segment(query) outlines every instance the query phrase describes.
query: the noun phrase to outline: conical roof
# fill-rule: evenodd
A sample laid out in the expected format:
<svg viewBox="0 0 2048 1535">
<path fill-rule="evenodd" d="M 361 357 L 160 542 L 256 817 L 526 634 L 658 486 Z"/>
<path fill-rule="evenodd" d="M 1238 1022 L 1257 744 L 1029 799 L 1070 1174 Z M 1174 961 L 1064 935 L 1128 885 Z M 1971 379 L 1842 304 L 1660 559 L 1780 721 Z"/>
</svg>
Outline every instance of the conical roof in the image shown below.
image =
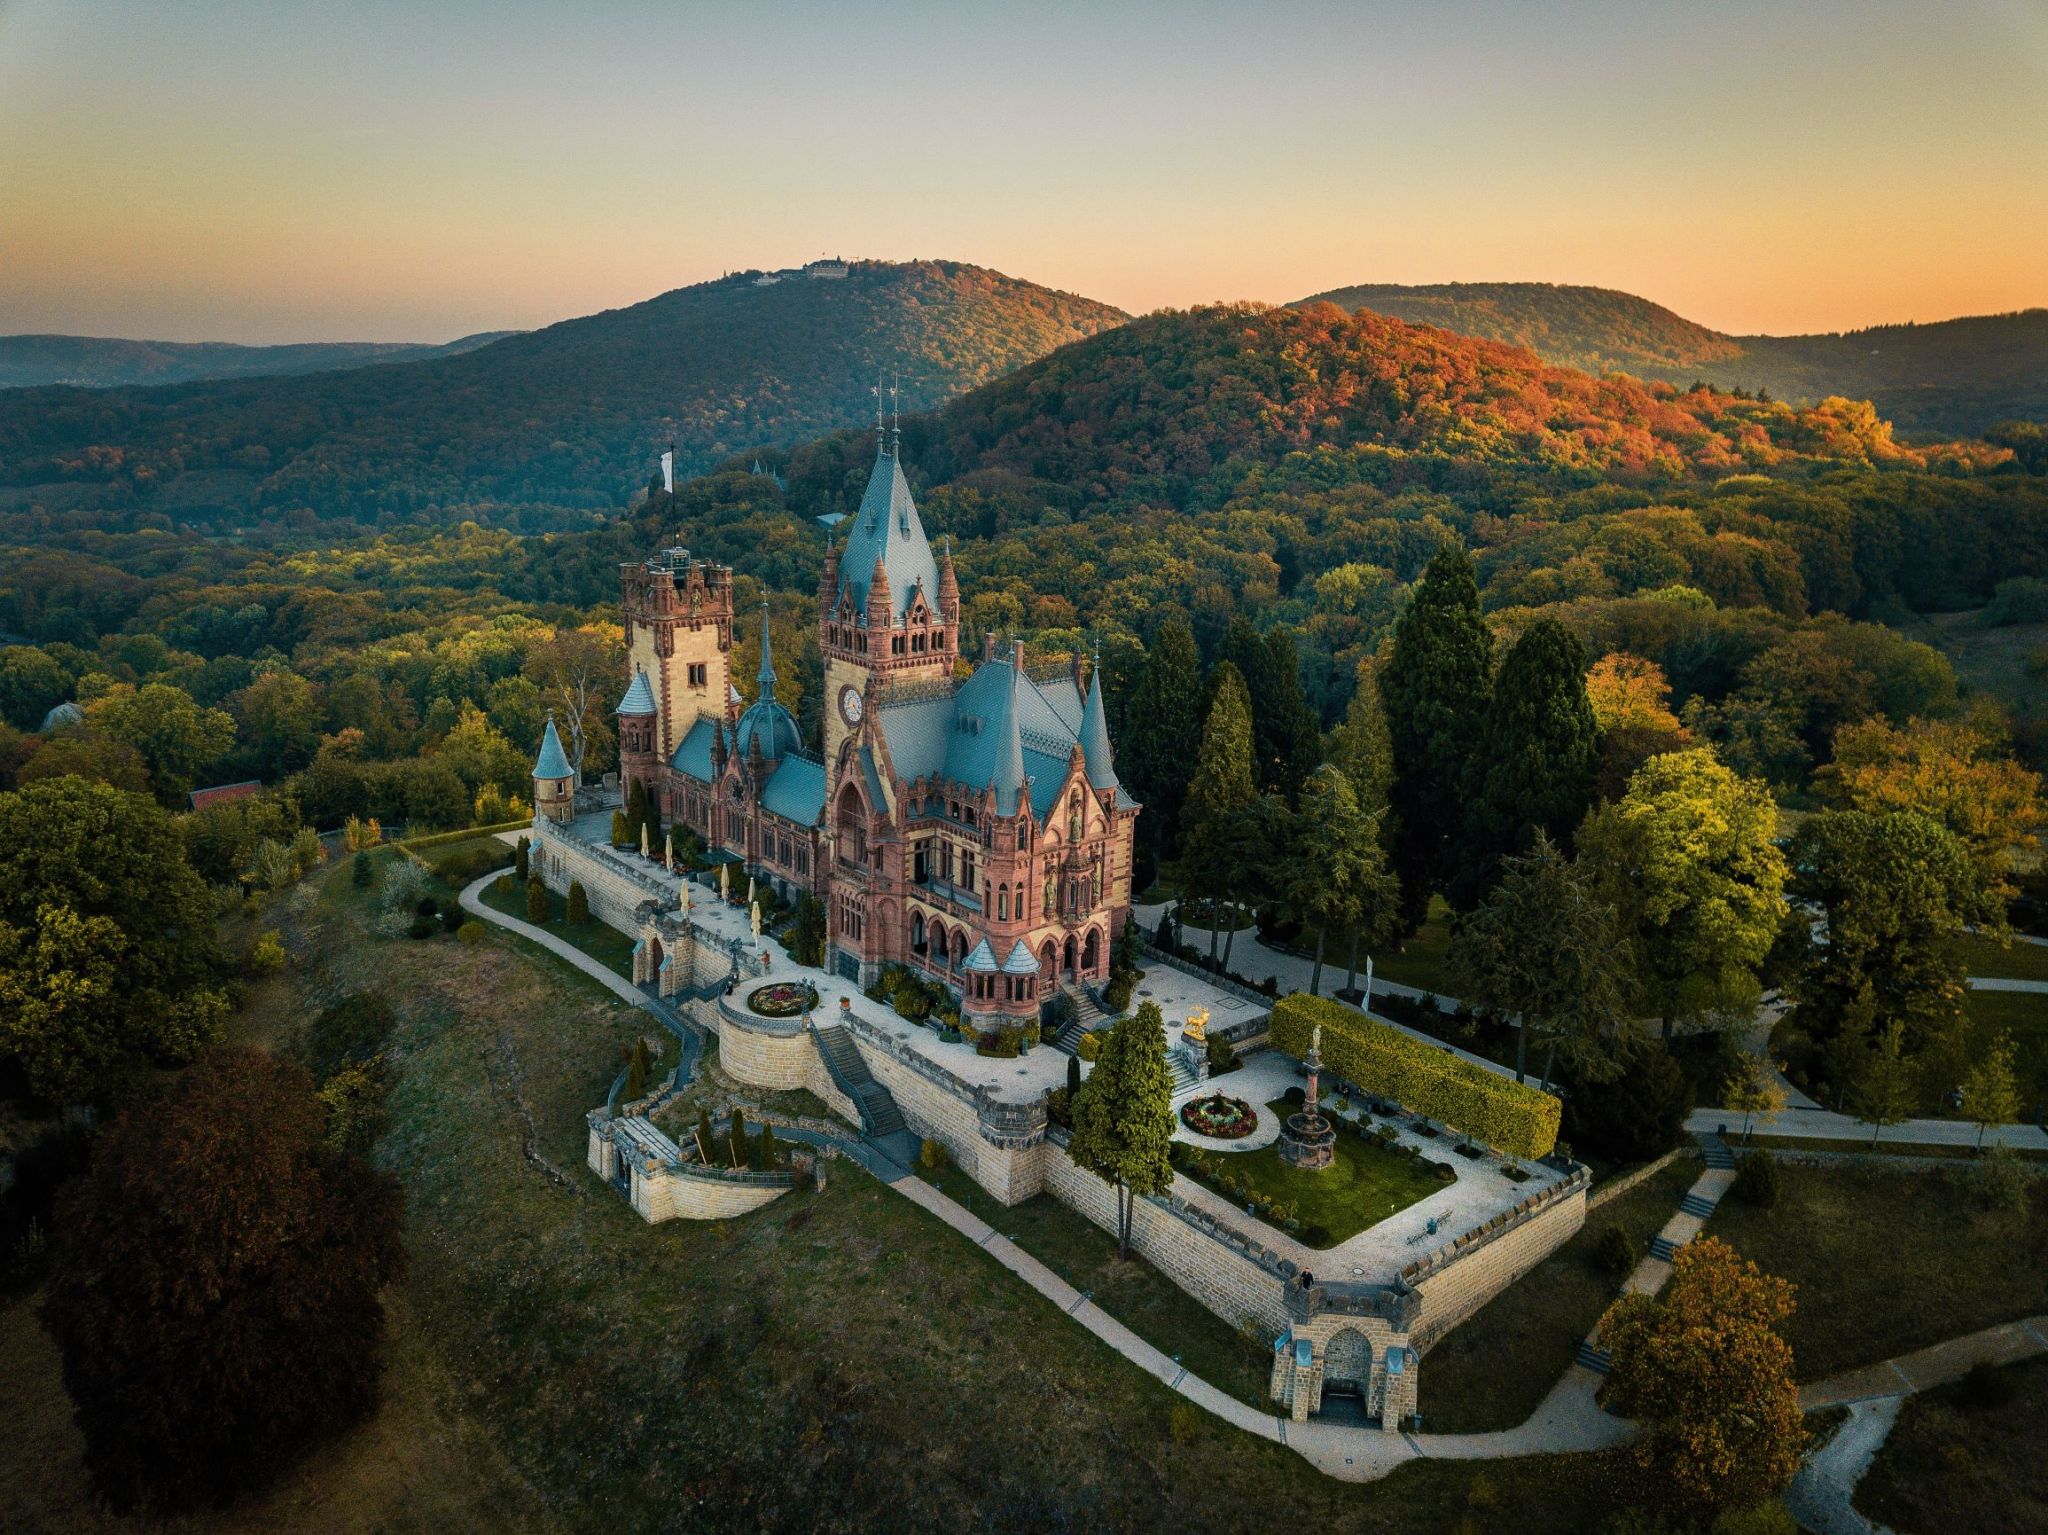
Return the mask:
<svg viewBox="0 0 2048 1535">
<path fill-rule="evenodd" d="M 991 787 L 994 791 L 997 815 L 1008 816 L 1018 813 L 1025 788 L 1025 775 L 1018 693 L 1018 678 L 1021 670 L 1013 656 L 1007 694 L 1007 706 L 997 724 L 998 736 Z"/>
<path fill-rule="evenodd" d="M 621 716 L 651 716 L 657 714 L 657 707 L 648 678 L 643 670 L 636 670 L 633 680 L 615 712 Z"/>
<path fill-rule="evenodd" d="M 1036 976 L 1041 966 L 1021 938 L 1014 945 L 1002 967 L 1004 973 L 1018 976 L 1029 975 Z"/>
<path fill-rule="evenodd" d="M 922 584 L 927 603 L 938 604 L 939 576 L 929 543 L 897 455 L 885 448 L 879 451 L 862 503 L 854 517 L 839 567 L 843 574 L 842 589 L 857 610 L 865 612 L 876 566 L 880 567 L 888 582 L 891 617 L 900 617 L 908 607 L 913 592 Z"/>
<path fill-rule="evenodd" d="M 547 718 L 543 738 L 532 775 L 536 780 L 572 778 L 573 772 L 563 749 L 551 712 Z"/>
<path fill-rule="evenodd" d="M 1090 688 L 1084 708 L 1079 737 L 1084 756 L 1086 775 L 1091 787 L 1100 790 L 1114 788 L 1118 783 L 1113 764 L 1113 754 L 1108 730 L 1098 656 L 1092 672 Z"/>
<path fill-rule="evenodd" d="M 965 970 L 978 973 L 996 973 L 1000 970 L 988 941 L 984 936 L 973 948 L 964 964 Z"/>
</svg>

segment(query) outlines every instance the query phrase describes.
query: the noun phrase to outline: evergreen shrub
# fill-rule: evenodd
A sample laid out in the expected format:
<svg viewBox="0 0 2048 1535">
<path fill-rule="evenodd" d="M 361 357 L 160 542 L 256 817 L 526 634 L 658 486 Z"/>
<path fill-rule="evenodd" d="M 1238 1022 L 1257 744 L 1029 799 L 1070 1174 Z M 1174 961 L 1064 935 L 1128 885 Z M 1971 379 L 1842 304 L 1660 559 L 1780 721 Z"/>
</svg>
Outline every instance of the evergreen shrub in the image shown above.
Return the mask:
<svg viewBox="0 0 2048 1535">
<path fill-rule="evenodd" d="M 1742 1159 L 1731 1189 L 1735 1194 L 1749 1204 L 1766 1209 L 1774 1207 L 1778 1200 L 1780 1191 L 1780 1175 L 1777 1161 L 1768 1151 L 1758 1150 L 1750 1153 Z"/>
</svg>

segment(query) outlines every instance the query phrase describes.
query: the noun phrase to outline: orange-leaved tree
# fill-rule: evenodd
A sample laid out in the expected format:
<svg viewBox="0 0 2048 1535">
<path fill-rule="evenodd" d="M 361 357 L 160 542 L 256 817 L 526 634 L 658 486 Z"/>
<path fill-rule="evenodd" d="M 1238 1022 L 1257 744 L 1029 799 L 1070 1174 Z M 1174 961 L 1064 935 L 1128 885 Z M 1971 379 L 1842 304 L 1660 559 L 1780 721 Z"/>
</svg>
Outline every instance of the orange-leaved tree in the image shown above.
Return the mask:
<svg viewBox="0 0 2048 1535">
<path fill-rule="evenodd" d="M 1795 1285 L 1762 1272 L 1717 1238 L 1702 1238 L 1680 1249 L 1669 1284 L 1659 1296 L 1628 1295 L 1617 1302 L 1600 1324 L 1600 1340 L 1613 1354 L 1604 1403 L 1638 1422 L 1643 1432 L 1633 1451 L 1638 1463 L 1673 1502 L 1695 1511 L 1751 1506 L 1783 1490 L 1797 1470 L 1806 1438 L 1794 1385 L 1792 1349 L 1777 1329 L 1793 1313 Z"/>
</svg>

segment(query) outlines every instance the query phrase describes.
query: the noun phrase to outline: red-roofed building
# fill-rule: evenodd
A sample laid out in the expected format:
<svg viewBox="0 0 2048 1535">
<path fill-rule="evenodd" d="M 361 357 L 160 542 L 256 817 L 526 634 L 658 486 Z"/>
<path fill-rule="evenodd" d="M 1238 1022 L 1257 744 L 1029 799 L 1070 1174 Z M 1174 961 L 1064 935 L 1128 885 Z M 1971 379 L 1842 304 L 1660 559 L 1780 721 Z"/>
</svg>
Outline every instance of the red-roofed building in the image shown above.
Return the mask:
<svg viewBox="0 0 2048 1535">
<path fill-rule="evenodd" d="M 204 810 L 213 806 L 253 798 L 258 794 L 262 786 L 256 779 L 237 783 L 194 790 L 190 794 L 190 808 L 194 811 Z"/>
</svg>

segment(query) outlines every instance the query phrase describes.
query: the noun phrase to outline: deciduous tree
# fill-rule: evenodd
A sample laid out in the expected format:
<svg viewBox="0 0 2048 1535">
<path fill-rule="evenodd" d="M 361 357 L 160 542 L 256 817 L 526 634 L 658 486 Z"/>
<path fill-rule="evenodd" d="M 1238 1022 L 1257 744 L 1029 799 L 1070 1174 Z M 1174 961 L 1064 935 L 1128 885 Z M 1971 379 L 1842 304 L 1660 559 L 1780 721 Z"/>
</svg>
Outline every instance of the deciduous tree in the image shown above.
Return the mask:
<svg viewBox="0 0 2048 1535">
<path fill-rule="evenodd" d="M 1963 1108 L 1980 1130 L 1977 1145 L 1981 1151 L 1985 1131 L 2018 1120 L 2020 1105 L 2013 1065 L 2012 1041 L 2009 1032 L 2001 1030 L 1988 1043 L 1963 1083 Z"/>
<path fill-rule="evenodd" d="M 1691 1512 L 1753 1505 L 1780 1492 L 1797 1472 L 1806 1440 L 1793 1375 L 1793 1351 L 1778 1330 L 1794 1311 L 1795 1286 L 1760 1271 L 1719 1239 L 1704 1236 L 1681 1248 L 1662 1294 L 1622 1296 L 1599 1325 L 1599 1335 L 1613 1355 L 1605 1393 L 1607 1406 L 1636 1420 L 1643 1432 L 1632 1453 L 1673 1503 Z"/>
<path fill-rule="evenodd" d="M 1700 748 L 1651 758 L 1632 778 L 1624 798 L 1596 809 L 1580 832 L 1579 845 L 1603 899 L 1613 905 L 1630 948 L 1642 1003 L 1670 1032 L 1676 1022 L 1747 1019 L 1761 996 L 1756 970 L 1770 949 L 1785 911 L 1786 862 L 1774 843 L 1776 807 L 1761 784 L 1739 778 Z"/>
<path fill-rule="evenodd" d="M 361 1419 L 375 1404 L 383 1360 L 380 1290 L 400 1269 L 399 1194 L 390 1177 L 330 1148 L 324 1111 L 304 1068 L 258 1051 L 210 1053 L 148 1106 L 123 1113 L 95 1147 L 89 1171 L 62 1196 L 45 1319 L 62 1352 L 64 1375 L 95 1482 L 115 1508 L 188 1509 L 266 1486 L 313 1445 Z"/>
</svg>

